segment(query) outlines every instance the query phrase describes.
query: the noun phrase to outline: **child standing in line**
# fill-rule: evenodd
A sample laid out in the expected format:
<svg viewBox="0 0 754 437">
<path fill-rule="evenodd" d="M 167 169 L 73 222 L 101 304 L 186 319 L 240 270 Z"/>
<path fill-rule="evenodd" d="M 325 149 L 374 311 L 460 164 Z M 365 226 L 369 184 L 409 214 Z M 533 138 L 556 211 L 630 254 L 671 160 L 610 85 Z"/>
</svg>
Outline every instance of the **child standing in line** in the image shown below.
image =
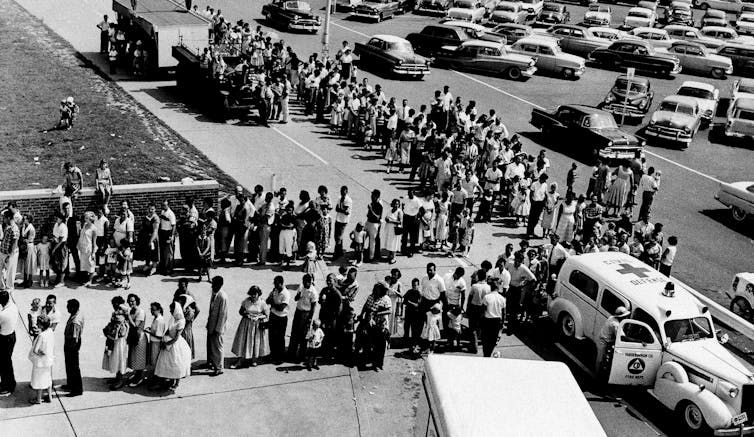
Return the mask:
<svg viewBox="0 0 754 437">
<path fill-rule="evenodd" d="M 124 289 L 130 289 L 130 276 L 133 272 L 133 254 L 130 248 L 130 242 L 124 238 L 121 242 L 121 246 L 117 253 L 117 272 L 121 277 L 121 281 L 120 285 L 122 285 L 122 279 L 125 278 L 125 282 Z"/>
<path fill-rule="evenodd" d="M 200 283 L 205 273 L 209 282 L 211 282 L 210 271 L 212 263 L 211 254 L 211 244 L 207 229 L 202 228 L 199 231 L 197 238 L 197 245 L 200 257 L 200 264 L 198 269 L 199 279 Z"/>
<path fill-rule="evenodd" d="M 633 216 L 633 210 L 637 203 L 636 200 L 636 194 L 638 189 L 638 185 L 634 184 L 631 188 L 628 194 L 626 202 L 624 206 L 624 213 L 631 217 Z"/>
<path fill-rule="evenodd" d="M 423 316 L 419 311 L 419 306 L 421 299 L 421 294 L 419 290 L 420 282 L 419 278 L 413 278 L 411 282 L 411 288 L 407 290 L 403 297 L 404 311 L 404 340 L 410 345 L 412 353 L 418 353 L 418 342 L 424 321 Z"/>
<path fill-rule="evenodd" d="M 468 208 L 464 210 L 462 222 L 463 235 L 461 239 L 460 244 L 459 250 L 462 256 L 468 255 L 470 249 L 473 242 L 474 234 L 474 222 L 470 216 L 470 211 Z"/>
<path fill-rule="evenodd" d="M 307 252 L 304 258 L 303 269 L 304 274 L 309 274 L 312 278 L 312 282 L 314 282 L 314 276 L 316 273 L 316 269 L 317 253 L 316 246 L 314 242 L 311 241 L 307 243 Z"/>
<path fill-rule="evenodd" d="M 317 319 L 312 322 L 312 325 L 309 330 L 306 337 L 307 342 L 306 359 L 306 367 L 310 372 L 312 368 L 319 370 L 319 366 L 317 364 L 317 358 L 319 354 L 323 339 L 325 334 L 321 328 L 321 321 Z"/>
<path fill-rule="evenodd" d="M 40 287 L 49 287 L 50 267 L 50 258 L 51 246 L 47 235 L 43 235 L 40 243 L 36 244 L 37 263 L 40 273 Z"/>
<path fill-rule="evenodd" d="M 364 247 L 364 242 L 366 238 L 366 232 L 362 223 L 358 222 L 354 230 L 350 234 L 351 243 L 351 247 L 355 253 L 355 265 L 359 266 L 362 264 Z"/>
<path fill-rule="evenodd" d="M 576 172 L 578 167 L 576 163 L 572 163 L 571 169 L 568 171 L 566 181 L 567 190 L 566 195 L 569 193 L 574 193 L 573 187 L 578 177 Z"/>
<path fill-rule="evenodd" d="M 38 298 L 34 298 L 31 303 L 31 307 L 27 315 L 29 333 L 33 339 L 35 337 L 40 333 L 39 329 L 37 325 L 37 320 L 40 314 L 41 316 L 40 299 Z"/>
<path fill-rule="evenodd" d="M 462 307 L 454 306 L 451 310 L 446 313 L 448 320 L 447 334 L 448 338 L 448 346 L 451 350 L 460 348 L 460 340 L 462 332 L 462 327 L 461 323 L 463 319 L 463 312 L 461 308 Z"/>
<path fill-rule="evenodd" d="M 116 246 L 115 241 L 113 237 L 111 237 L 108 244 L 104 250 L 104 269 L 102 279 L 104 281 L 110 282 L 111 284 L 115 284 L 115 276 L 118 259 L 118 250 Z"/>
<path fill-rule="evenodd" d="M 435 303 L 426 314 L 426 321 L 424 325 L 421 337 L 429 343 L 429 353 L 433 353 L 436 345 L 436 341 L 441 339 L 441 322 L 442 318 L 441 315 L 442 307 L 440 303 Z"/>
<path fill-rule="evenodd" d="M 490 221 L 491 217 L 491 211 L 493 196 L 492 190 L 486 189 L 481 198 L 479 207 L 478 207 L 476 219 L 477 222 L 484 223 Z"/>
</svg>

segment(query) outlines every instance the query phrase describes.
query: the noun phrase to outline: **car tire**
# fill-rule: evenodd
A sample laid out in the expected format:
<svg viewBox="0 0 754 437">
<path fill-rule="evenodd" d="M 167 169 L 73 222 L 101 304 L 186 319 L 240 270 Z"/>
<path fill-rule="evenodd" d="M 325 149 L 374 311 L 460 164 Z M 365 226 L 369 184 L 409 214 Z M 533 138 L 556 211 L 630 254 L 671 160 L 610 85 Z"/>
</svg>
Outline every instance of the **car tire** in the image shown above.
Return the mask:
<svg viewBox="0 0 754 437">
<path fill-rule="evenodd" d="M 679 413 L 681 420 L 687 431 L 687 435 L 707 435 L 711 434 L 711 429 L 709 428 L 701 410 L 696 404 L 690 401 L 680 402 L 677 408 L 677 413 Z"/>
<path fill-rule="evenodd" d="M 570 313 L 563 311 L 558 318 L 558 337 L 565 339 L 571 339 L 575 338 L 575 321 Z"/>
<path fill-rule="evenodd" d="M 738 316 L 751 323 L 754 322 L 754 314 L 752 314 L 752 308 L 748 300 L 743 297 L 739 296 L 732 300 L 730 306 L 730 311 Z"/>
<path fill-rule="evenodd" d="M 705 2 L 700 4 L 700 9 L 706 11 L 708 8 L 709 10 L 709 5 Z"/>
<path fill-rule="evenodd" d="M 574 80 L 576 79 L 575 70 L 571 68 L 564 68 L 561 73 L 563 78 L 567 80 Z"/>
<path fill-rule="evenodd" d="M 740 223 L 746 220 L 746 219 L 748 215 L 744 210 L 736 206 L 732 206 L 731 209 L 731 214 L 734 220 Z"/>
<path fill-rule="evenodd" d="M 518 67 L 514 66 L 509 68 L 505 71 L 505 76 L 510 80 L 518 81 L 523 79 L 523 75 L 521 71 Z"/>
<path fill-rule="evenodd" d="M 726 75 L 725 71 L 723 69 L 719 68 L 713 68 L 710 74 L 712 78 L 717 79 L 724 79 Z"/>
</svg>

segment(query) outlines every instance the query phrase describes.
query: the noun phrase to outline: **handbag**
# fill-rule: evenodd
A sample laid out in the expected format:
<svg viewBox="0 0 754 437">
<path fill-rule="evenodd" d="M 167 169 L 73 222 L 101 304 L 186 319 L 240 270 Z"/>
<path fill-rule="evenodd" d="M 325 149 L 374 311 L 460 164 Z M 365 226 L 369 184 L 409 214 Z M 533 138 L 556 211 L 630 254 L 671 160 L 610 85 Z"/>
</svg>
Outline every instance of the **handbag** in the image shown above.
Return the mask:
<svg viewBox="0 0 754 437">
<path fill-rule="evenodd" d="M 140 339 L 139 330 L 135 328 L 131 328 L 128 332 L 126 342 L 129 346 L 134 346 L 138 345 Z"/>
<path fill-rule="evenodd" d="M 395 225 L 394 228 L 394 233 L 397 235 L 402 235 L 404 230 L 402 225 Z"/>
</svg>

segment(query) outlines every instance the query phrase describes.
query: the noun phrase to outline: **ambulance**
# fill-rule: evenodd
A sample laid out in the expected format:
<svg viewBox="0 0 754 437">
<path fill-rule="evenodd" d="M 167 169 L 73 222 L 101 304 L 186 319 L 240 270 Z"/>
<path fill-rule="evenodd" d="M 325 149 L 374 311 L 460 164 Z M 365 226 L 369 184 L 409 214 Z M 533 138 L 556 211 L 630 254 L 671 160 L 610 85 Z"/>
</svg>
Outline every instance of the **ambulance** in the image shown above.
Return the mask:
<svg viewBox="0 0 754 437">
<path fill-rule="evenodd" d="M 601 327 L 618 306 L 625 306 L 632 314 L 620 323 L 609 375 L 609 384 L 643 386 L 662 404 L 677 414 L 689 434 L 745 435 L 754 433 L 754 374 L 729 352 L 718 339 L 709 310 L 680 284 L 674 284 L 674 290 L 666 291 L 666 284 L 672 280 L 635 258 L 619 252 L 604 252 L 569 257 L 564 263 L 556 281 L 554 292 L 548 302 L 548 315 L 556 324 L 559 335 L 576 340 L 598 341 Z"/>
</svg>

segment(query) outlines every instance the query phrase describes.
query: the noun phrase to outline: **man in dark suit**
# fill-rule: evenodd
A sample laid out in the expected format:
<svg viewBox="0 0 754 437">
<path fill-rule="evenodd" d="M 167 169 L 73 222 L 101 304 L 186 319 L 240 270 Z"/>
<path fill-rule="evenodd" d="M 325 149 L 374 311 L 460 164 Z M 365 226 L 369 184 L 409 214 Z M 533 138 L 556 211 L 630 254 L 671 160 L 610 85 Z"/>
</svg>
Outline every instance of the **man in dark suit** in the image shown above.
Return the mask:
<svg viewBox="0 0 754 437">
<path fill-rule="evenodd" d="M 208 365 L 213 371 L 212 375 L 215 376 L 222 374 L 224 365 L 223 360 L 223 334 L 226 328 L 228 312 L 227 299 L 227 295 L 222 289 L 225 280 L 220 276 L 216 276 L 212 278 L 212 295 L 210 301 L 207 326 L 207 361 Z"/>
<path fill-rule="evenodd" d="M 83 387 L 80 367 L 79 362 L 79 353 L 81 345 L 81 340 L 84 324 L 84 319 L 80 312 L 80 302 L 76 299 L 70 299 L 67 303 L 67 309 L 70 315 L 65 328 L 64 335 L 64 350 L 67 384 L 62 387 L 68 390 L 68 397 L 80 396 L 83 392 Z"/>
</svg>

